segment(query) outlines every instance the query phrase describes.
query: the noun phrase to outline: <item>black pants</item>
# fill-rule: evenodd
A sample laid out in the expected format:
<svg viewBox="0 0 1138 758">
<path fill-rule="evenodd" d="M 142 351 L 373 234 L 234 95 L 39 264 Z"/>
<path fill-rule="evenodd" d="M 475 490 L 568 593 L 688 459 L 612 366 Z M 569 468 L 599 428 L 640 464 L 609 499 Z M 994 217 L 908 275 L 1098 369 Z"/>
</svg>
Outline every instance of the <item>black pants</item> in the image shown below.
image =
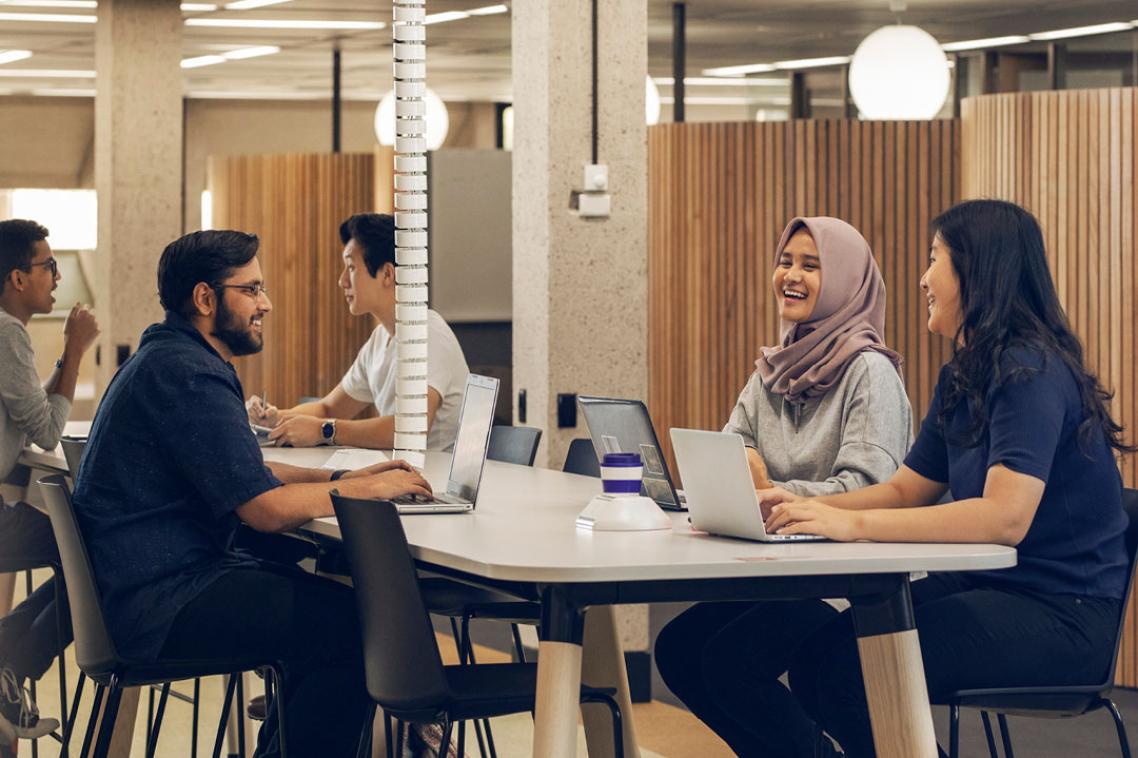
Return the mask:
<svg viewBox="0 0 1138 758">
<path fill-rule="evenodd" d="M 815 731 L 819 726 L 836 739 L 850 758 L 871 758 L 875 753 L 851 612 L 840 613 L 818 600 L 756 603 L 700 604 L 680 615 L 660 633 L 655 650 L 658 667 L 669 687 L 741 756 L 813 756 Z M 1103 679 L 1109 666 L 1120 613 L 1119 601 L 1063 595 L 1051 596 L 1005 588 L 973 586 L 965 574 L 937 574 L 912 584 L 913 603 L 931 702 L 943 702 L 951 692 L 967 688 L 1094 683 Z M 776 679 L 789 671 L 790 691 Z"/>
<path fill-rule="evenodd" d="M 61 650 L 71 642 L 72 634 L 64 587 L 58 587 L 62 608 L 57 608 L 55 579 L 51 578 L 39 587 L 7 615 L 0 619 L 0 667 L 8 666 L 21 681 L 26 678 L 37 680 L 43 676 Z M 58 564 L 59 557 L 49 518 L 25 503 L 5 504 L 0 500 L 0 571 L 7 572 Z"/>
<path fill-rule="evenodd" d="M 236 569 L 216 581 L 179 612 L 159 658 L 190 660 L 249 656 L 281 661 L 285 670 L 278 697 L 284 697 L 288 752 L 293 756 L 354 756 L 369 703 L 365 688 L 359 626 L 352 591 L 345 586 L 304 573 L 294 568 L 267 564 L 261 569 Z M 255 757 L 279 756 L 278 723 L 275 707 L 261 727 Z"/>
</svg>

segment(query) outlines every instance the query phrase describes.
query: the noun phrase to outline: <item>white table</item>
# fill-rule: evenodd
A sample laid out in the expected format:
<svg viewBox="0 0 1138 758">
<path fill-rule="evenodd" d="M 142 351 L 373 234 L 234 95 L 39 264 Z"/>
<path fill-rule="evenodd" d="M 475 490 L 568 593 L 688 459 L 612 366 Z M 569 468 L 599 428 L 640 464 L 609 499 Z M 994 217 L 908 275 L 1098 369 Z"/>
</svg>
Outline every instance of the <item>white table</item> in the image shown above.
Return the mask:
<svg viewBox="0 0 1138 758">
<path fill-rule="evenodd" d="M 672 531 L 633 533 L 594 533 L 575 527 L 576 515 L 600 488 L 597 479 L 488 461 L 476 511 L 470 514 L 409 516 L 402 519 L 413 557 L 425 568 L 479 585 L 504 589 L 543 602 L 534 751 L 541 758 L 570 758 L 576 755 L 576 693 L 580 686 L 585 608 L 643 602 L 846 596 L 851 601 L 878 756 L 882 758 L 935 758 L 937 752 L 909 590 L 910 575 L 920 572 L 996 569 L 1015 565 L 1015 549 L 995 545 L 831 543 L 771 545 L 714 537 L 692 532 L 684 514 L 674 514 Z M 331 453 L 328 449 L 267 449 L 265 459 L 312 467 L 322 465 Z M 434 453 L 428 454 L 425 475 L 437 489 L 445 486 L 450 455 Z M 321 538 L 337 540 L 341 535 L 334 517 L 312 521 L 303 529 Z M 36 454 L 29 465 L 61 461 L 55 454 Z"/>
</svg>

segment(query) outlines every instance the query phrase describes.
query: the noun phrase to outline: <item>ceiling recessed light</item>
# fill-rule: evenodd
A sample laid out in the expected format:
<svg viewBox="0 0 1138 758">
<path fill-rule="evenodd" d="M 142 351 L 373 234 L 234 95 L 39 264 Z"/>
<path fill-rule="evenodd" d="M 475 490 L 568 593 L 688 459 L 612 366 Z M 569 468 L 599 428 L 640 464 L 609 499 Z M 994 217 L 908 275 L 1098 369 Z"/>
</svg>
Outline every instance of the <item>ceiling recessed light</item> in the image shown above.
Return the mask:
<svg viewBox="0 0 1138 758">
<path fill-rule="evenodd" d="M 750 64 L 712 68 L 701 70 L 705 76 L 741 77 L 753 73 L 769 73 L 777 70 L 774 65 L 766 63 L 759 63 L 755 64 Z"/>
<path fill-rule="evenodd" d="M 832 56 L 826 57 L 781 61 L 775 63 L 774 66 L 780 70 L 795 70 L 812 68 L 845 65 L 850 62 L 850 56 Z"/>
<path fill-rule="evenodd" d="M 98 6 L 96 0 L 10 0 L 7 2 L 0 2 L 5 7 L 34 7 L 49 8 L 72 9 L 94 9 Z"/>
<path fill-rule="evenodd" d="M 0 64 L 5 64 L 22 60 L 32 57 L 33 53 L 27 50 L 8 50 L 0 52 Z"/>
<path fill-rule="evenodd" d="M 447 11 L 426 15 L 423 21 L 424 25 L 447 22 L 457 20 L 468 18 L 469 14 L 463 11 Z"/>
<path fill-rule="evenodd" d="M 14 13 L 0 12 L 0 21 L 46 22 L 67 23 L 79 23 L 94 24 L 96 20 L 96 15 L 62 14 L 27 13 Z"/>
<path fill-rule="evenodd" d="M 324 20 L 267 19 L 190 18 L 185 21 L 186 26 L 230 28 L 244 28 L 294 30 L 327 30 L 362 31 L 379 30 L 387 27 L 384 22 L 342 20 L 344 21 Z"/>
<path fill-rule="evenodd" d="M 281 48 L 277 46 L 258 46 L 254 47 L 241 48 L 222 53 L 223 57 L 229 60 L 238 60 L 264 56 L 279 53 Z"/>
<path fill-rule="evenodd" d="M 1131 22 L 1114 22 L 1087 26 L 1033 33 L 1028 35 L 1032 40 L 1043 41 L 1095 35 L 1099 34 L 1126 31 L 1134 28 L 1135 24 Z"/>
<path fill-rule="evenodd" d="M 0 77 L 25 78 L 76 78 L 91 79 L 95 78 L 95 70 L 64 70 L 42 69 L 16 69 L 0 68 Z"/>
<path fill-rule="evenodd" d="M 491 15 L 505 13 L 509 11 L 509 6 L 505 4 L 498 4 L 472 9 L 466 12 L 471 16 Z"/>
<path fill-rule="evenodd" d="M 758 79 L 760 78 L 732 77 L 684 77 L 684 86 L 701 86 L 734 87 L 766 86 L 787 87 L 787 80 L 783 77 Z M 653 77 L 653 81 L 659 85 L 674 86 L 674 77 Z"/>
<path fill-rule="evenodd" d="M 1011 35 L 1005 36 L 961 41 L 943 44 L 941 49 L 947 52 L 955 52 L 996 47 L 1009 45 L 1022 44 L 1030 41 L 1029 37 L 1022 35 Z"/>
<path fill-rule="evenodd" d="M 184 59 L 180 63 L 182 69 L 187 69 L 201 67 L 218 64 L 226 62 L 226 58 L 220 55 L 206 55 Z"/>
<path fill-rule="evenodd" d="M 203 3 L 187 2 L 182 4 L 181 2 L 180 9 L 185 12 L 210 12 L 218 10 L 218 5 L 210 3 Z"/>
<path fill-rule="evenodd" d="M 230 2 L 225 5 L 225 9 L 230 10 L 244 10 L 280 4 L 291 0 L 235 0 L 234 2 Z"/>
</svg>

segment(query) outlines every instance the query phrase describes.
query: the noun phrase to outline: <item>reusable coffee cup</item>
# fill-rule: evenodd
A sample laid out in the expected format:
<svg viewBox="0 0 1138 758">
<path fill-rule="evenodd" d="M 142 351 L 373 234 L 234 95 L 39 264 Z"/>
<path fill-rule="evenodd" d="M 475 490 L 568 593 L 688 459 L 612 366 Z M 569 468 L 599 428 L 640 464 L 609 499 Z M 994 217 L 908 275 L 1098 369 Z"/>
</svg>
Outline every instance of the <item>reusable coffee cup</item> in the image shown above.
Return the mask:
<svg viewBox="0 0 1138 758">
<path fill-rule="evenodd" d="M 612 495 L 640 495 L 643 470 L 641 458 L 638 453 L 605 453 L 600 468 L 604 493 Z"/>
</svg>

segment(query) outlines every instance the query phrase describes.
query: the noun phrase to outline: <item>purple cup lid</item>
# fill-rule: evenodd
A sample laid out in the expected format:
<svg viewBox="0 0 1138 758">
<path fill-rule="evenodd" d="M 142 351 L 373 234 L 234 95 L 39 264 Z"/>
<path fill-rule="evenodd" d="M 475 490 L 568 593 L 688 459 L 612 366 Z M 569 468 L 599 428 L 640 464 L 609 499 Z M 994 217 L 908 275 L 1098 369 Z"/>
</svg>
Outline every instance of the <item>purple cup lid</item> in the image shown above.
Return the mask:
<svg viewBox="0 0 1138 758">
<path fill-rule="evenodd" d="M 607 467 L 637 467 L 642 465 L 641 457 L 639 453 L 606 453 L 603 457 L 602 466 Z"/>
</svg>

